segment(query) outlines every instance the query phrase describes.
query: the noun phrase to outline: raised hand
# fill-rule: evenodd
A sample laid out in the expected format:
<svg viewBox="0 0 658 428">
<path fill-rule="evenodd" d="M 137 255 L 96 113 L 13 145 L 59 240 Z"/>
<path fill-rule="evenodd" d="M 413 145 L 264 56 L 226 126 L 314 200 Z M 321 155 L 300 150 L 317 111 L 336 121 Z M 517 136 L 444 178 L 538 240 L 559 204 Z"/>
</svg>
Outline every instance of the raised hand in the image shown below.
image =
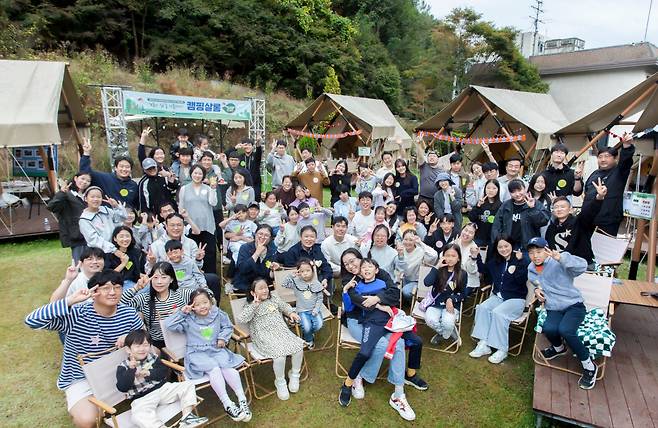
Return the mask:
<svg viewBox="0 0 658 428">
<path fill-rule="evenodd" d="M 88 156 L 91 154 L 92 146 L 91 142 L 89 138 L 84 138 L 83 141 L 82 147 L 83 151 L 83 155 Z"/>
<path fill-rule="evenodd" d="M 343 292 L 345 292 L 349 290 L 351 288 L 355 287 L 357 283 L 356 282 L 356 274 L 348 283 L 343 286 Z"/>
<path fill-rule="evenodd" d="M 107 203 L 113 208 L 117 208 L 119 205 L 119 203 L 114 199 L 110 197 L 106 197 L 108 198 L 103 199 L 103 202 Z"/>
<path fill-rule="evenodd" d="M 520 249 L 518 249 L 515 251 L 515 255 L 517 259 L 518 261 L 519 259 L 519 261 L 523 259 L 523 255 Z"/>
<path fill-rule="evenodd" d="M 141 133 L 140 144 L 144 144 L 145 141 L 147 137 L 151 134 L 152 130 L 151 128 L 147 126 Z"/>
<path fill-rule="evenodd" d="M 535 291 L 535 297 L 540 301 L 538 302 L 544 303 L 546 299 L 543 290 L 540 288 L 536 288 Z"/>
<path fill-rule="evenodd" d="M 205 256 L 205 249 L 207 245 L 208 244 L 204 243 L 199 246 L 196 256 L 196 260 L 202 260 Z"/>
<path fill-rule="evenodd" d="M 140 277 L 136 284 L 134 288 L 139 291 L 146 287 L 146 285 L 150 282 L 152 278 L 145 274 L 140 274 Z"/>
<path fill-rule="evenodd" d="M 477 258 L 480 252 L 479 248 L 476 246 L 471 246 L 470 249 L 470 254 L 472 258 Z"/>
<path fill-rule="evenodd" d="M 577 163 L 576 168 L 574 172 L 574 177 L 577 179 L 579 179 L 583 177 L 584 167 L 584 161 L 581 161 Z"/>
<path fill-rule="evenodd" d="M 596 198 L 599 200 L 603 200 L 606 197 L 607 193 L 607 186 L 602 181 L 600 177 L 599 177 L 596 182 L 593 181 L 592 183 L 595 188 L 597 192 Z"/>
<path fill-rule="evenodd" d="M 525 195 L 525 201 L 528 207 L 530 208 L 534 208 L 536 203 L 536 201 L 534 197 L 529 193 Z"/>
<path fill-rule="evenodd" d="M 193 306 L 191 305 L 185 305 L 179 310 L 184 314 L 189 314 L 192 312 Z"/>
<path fill-rule="evenodd" d="M 557 197 L 556 192 L 554 191 L 547 194 L 547 195 L 549 198 L 551 203 L 553 203 Z"/>
<path fill-rule="evenodd" d="M 428 235 L 432 235 L 438 228 L 439 220 L 438 218 L 434 220 L 430 226 L 429 230 L 428 231 Z"/>
<path fill-rule="evenodd" d="M 484 196 L 478 200 L 477 205 L 479 207 L 480 207 L 484 204 L 486 200 L 486 196 Z"/>
<path fill-rule="evenodd" d="M 403 245 L 399 242 L 396 244 L 396 248 L 398 255 L 398 256 L 402 257 L 404 254 L 404 249 Z"/>
<path fill-rule="evenodd" d="M 185 221 L 187 221 L 189 217 L 189 214 L 186 209 L 182 208 L 179 209 L 179 214 L 182 216 Z"/>
<path fill-rule="evenodd" d="M 99 291 L 97 291 L 98 285 L 90 289 L 84 288 L 85 289 L 80 289 L 73 293 L 73 294 L 66 298 L 66 302 L 68 306 L 72 306 L 78 303 L 83 302 L 92 297 Z"/>
<path fill-rule="evenodd" d="M 80 260 L 76 265 L 72 263 L 69 267 L 68 265 L 65 275 L 64 279 L 69 283 L 73 281 L 77 277 L 79 269 L 81 265 L 81 264 Z"/>
<path fill-rule="evenodd" d="M 548 256 L 552 258 L 557 261 L 560 261 L 561 257 L 561 253 L 559 251 L 550 249 L 548 246 L 544 248 L 544 249 Z"/>
<path fill-rule="evenodd" d="M 146 255 L 147 257 L 147 261 L 151 266 L 155 264 L 157 260 L 156 257 L 153 252 L 151 247 L 149 245 L 149 247 L 148 251 Z"/>
</svg>

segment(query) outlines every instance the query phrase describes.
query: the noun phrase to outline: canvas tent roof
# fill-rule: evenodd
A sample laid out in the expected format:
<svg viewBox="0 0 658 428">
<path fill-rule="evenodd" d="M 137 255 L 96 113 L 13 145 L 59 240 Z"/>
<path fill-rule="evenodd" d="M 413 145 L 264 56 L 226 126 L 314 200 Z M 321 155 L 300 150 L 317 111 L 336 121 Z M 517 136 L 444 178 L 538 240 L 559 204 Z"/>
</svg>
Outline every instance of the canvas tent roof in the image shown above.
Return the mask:
<svg viewBox="0 0 658 428">
<path fill-rule="evenodd" d="M 7 147 L 36 146 L 62 143 L 60 127 L 67 128 L 73 120 L 77 127 L 87 127 L 87 120 L 67 68 L 67 64 L 62 62 L 0 60 L 0 99 L 2 103 L 0 110 L 0 145 Z"/>
<path fill-rule="evenodd" d="M 333 104 L 341 108 L 343 113 L 355 128 L 364 130 L 374 139 L 395 139 L 399 137 L 406 144 L 411 143 L 411 138 L 399 123 L 383 100 L 324 93 L 315 100 L 307 109 L 286 125 L 286 128 L 301 129 L 309 122 L 320 121 L 336 109 Z M 328 133 L 340 133 L 344 131 L 331 129 Z"/>
<path fill-rule="evenodd" d="M 537 148 L 544 148 L 549 146 L 551 136 L 555 131 L 568 124 L 568 120 L 560 109 L 551 95 L 476 86 L 470 86 L 439 112 L 418 126 L 416 130 L 437 131 L 446 123 L 460 103 L 468 96 L 468 99 L 452 120 L 451 125 L 472 124 L 482 115 L 485 110 L 482 104 L 475 94 L 481 95 L 488 103 L 492 109 L 497 110 L 497 114 L 503 121 L 510 120 L 524 125 L 537 134 Z"/>
</svg>

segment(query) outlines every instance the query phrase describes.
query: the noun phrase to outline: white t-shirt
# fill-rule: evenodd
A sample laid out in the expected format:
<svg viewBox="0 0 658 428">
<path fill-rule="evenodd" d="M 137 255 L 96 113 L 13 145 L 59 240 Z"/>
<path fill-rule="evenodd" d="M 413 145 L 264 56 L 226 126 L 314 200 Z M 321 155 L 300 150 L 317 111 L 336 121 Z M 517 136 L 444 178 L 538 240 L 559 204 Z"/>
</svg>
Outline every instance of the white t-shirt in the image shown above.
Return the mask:
<svg viewBox="0 0 658 428">
<path fill-rule="evenodd" d="M 355 215 L 353 219 L 348 228 L 348 233 L 356 237 L 359 239 L 364 237 L 371 227 L 373 227 L 375 221 L 374 216 L 374 210 L 371 209 L 369 215 L 364 215 L 362 211 L 358 211 Z"/>
</svg>

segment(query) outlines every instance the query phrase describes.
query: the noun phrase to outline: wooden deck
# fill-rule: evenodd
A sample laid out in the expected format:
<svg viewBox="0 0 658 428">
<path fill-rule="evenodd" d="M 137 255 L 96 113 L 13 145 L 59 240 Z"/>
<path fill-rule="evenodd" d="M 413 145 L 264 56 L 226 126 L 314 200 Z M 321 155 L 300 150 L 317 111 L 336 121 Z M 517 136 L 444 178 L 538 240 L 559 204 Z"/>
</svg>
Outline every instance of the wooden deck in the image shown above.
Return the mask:
<svg viewBox="0 0 658 428">
<path fill-rule="evenodd" d="M 651 308 L 622 305 L 617 308 L 611 327 L 617 338 L 612 358 L 608 358 L 604 379 L 596 384 L 594 389 L 587 391 L 581 389 L 577 386 L 578 376 L 538 365 L 535 366 L 535 372 L 533 398 L 533 408 L 537 414 L 582 426 L 658 428 L 658 310 Z M 570 366 L 576 369 L 580 364 L 573 358 L 568 356 Z"/>
<path fill-rule="evenodd" d="M 35 204 L 32 207 L 32 212 L 30 217 L 29 208 L 21 206 L 12 209 L 10 218 L 9 208 L 0 209 L 0 217 L 5 224 L 0 223 L 0 240 L 5 240 L 29 236 L 51 235 L 59 233 L 59 225 L 56 219 L 50 213 L 43 204 L 39 206 Z M 51 230 L 50 232 L 45 231 L 43 222 L 46 217 L 48 218 Z"/>
</svg>

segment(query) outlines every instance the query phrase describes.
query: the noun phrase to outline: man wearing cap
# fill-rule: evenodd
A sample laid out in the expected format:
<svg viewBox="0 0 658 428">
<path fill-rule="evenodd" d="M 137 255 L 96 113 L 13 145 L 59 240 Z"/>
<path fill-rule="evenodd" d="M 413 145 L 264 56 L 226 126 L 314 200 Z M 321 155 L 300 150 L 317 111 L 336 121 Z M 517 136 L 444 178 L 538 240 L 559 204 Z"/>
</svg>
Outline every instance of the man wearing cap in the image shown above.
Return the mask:
<svg viewBox="0 0 658 428">
<path fill-rule="evenodd" d="M 437 189 L 433 197 L 433 204 L 436 219 L 440 219 L 445 214 L 452 214 L 455 219 L 456 229 L 461 230 L 463 219 L 461 209 L 463 202 L 463 195 L 461 190 L 453 181 L 447 172 L 440 172 L 436 177 L 436 181 L 435 188 Z"/>
<path fill-rule="evenodd" d="M 435 150 L 429 150 L 426 155 L 421 147 L 417 144 L 416 149 L 418 159 L 420 183 L 420 188 L 418 200 L 424 200 L 431 204 L 434 199 L 434 195 L 436 191 L 436 179 L 438 174 L 442 172 L 446 172 L 439 164 L 439 157 Z"/>
<path fill-rule="evenodd" d="M 142 168 L 144 172 L 144 176 L 140 179 L 138 186 L 139 203 L 137 208 L 142 212 L 150 212 L 156 215 L 160 207 L 166 203 L 169 203 L 175 207 L 175 203 L 173 194 L 179 186 L 173 174 L 166 178 L 159 175 L 157 162 L 151 158 L 145 158 L 142 162 Z"/>
</svg>

